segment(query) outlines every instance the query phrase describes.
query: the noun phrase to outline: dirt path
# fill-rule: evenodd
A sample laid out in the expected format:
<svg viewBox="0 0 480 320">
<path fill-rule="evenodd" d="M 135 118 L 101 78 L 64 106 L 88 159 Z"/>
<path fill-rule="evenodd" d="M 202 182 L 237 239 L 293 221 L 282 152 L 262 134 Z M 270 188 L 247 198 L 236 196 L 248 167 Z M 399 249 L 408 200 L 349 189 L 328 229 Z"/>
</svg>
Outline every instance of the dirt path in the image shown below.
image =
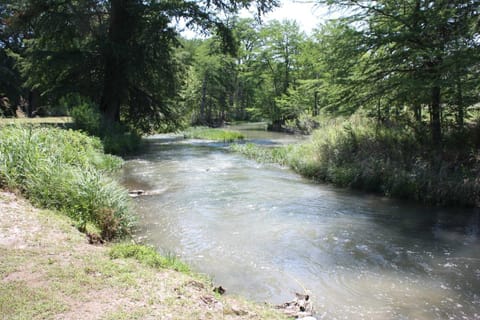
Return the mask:
<svg viewBox="0 0 480 320">
<path fill-rule="evenodd" d="M 284 317 L 271 307 L 254 304 L 227 296 L 220 296 L 214 293 L 210 284 L 196 277 L 169 270 L 159 270 L 145 266 L 132 259 L 110 259 L 108 246 L 96 246 L 88 244 L 85 235 L 78 232 L 71 224 L 70 220 L 55 213 L 34 208 L 26 201 L 9 192 L 0 191 L 0 319 L 260 319 L 284 319 Z"/>
</svg>

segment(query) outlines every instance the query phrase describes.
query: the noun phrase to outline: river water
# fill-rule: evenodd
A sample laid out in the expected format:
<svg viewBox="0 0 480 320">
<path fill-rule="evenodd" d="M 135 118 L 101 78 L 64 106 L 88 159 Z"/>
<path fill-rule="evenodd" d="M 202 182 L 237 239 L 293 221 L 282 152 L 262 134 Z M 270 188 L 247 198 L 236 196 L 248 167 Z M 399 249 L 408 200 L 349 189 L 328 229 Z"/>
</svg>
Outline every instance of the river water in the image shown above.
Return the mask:
<svg viewBox="0 0 480 320">
<path fill-rule="evenodd" d="M 146 153 L 128 161 L 124 170 L 124 182 L 130 189 L 143 189 L 153 194 L 135 198 L 136 209 L 140 216 L 137 236 L 165 253 L 175 254 L 192 266 L 195 271 L 206 274 L 230 293 L 242 295 L 252 299 L 276 304 L 291 300 L 296 292 L 310 292 L 319 319 L 480 319 L 480 211 L 472 209 L 454 209 L 432 208 L 334 188 L 326 185 L 314 184 L 287 169 L 274 165 L 260 164 L 229 151 L 225 144 L 188 140 L 175 136 L 162 135 L 149 138 Z M 298 143 L 293 136 L 257 131 L 241 127 L 252 141 L 263 144 Z"/>
</svg>

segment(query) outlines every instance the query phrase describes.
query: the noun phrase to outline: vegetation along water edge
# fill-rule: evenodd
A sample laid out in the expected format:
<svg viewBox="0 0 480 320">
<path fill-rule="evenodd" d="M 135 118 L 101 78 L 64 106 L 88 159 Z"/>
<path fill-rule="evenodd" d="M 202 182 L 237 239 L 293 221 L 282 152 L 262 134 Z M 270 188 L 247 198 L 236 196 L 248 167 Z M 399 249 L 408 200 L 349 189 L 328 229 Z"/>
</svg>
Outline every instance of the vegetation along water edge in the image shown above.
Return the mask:
<svg viewBox="0 0 480 320">
<path fill-rule="evenodd" d="M 268 147 L 251 144 L 235 144 L 231 146 L 232 150 L 262 162 L 276 163 L 287 166 L 306 177 L 319 181 L 327 182 L 340 187 L 347 187 L 377 193 L 396 198 L 410 199 L 429 204 L 449 206 L 453 205 L 476 207 L 480 206 L 480 123 L 473 123 L 461 133 L 454 131 L 445 134 L 444 149 L 440 150 L 418 134 L 414 126 L 394 124 L 386 125 L 361 116 L 353 116 L 345 119 L 338 118 L 323 121 L 318 129 L 314 131 L 311 140 L 302 144 L 288 145 L 277 147 Z"/>
<path fill-rule="evenodd" d="M 127 191 L 116 181 L 114 173 L 122 164 L 122 158 L 104 153 L 101 140 L 78 131 L 34 125 L 8 124 L 0 127 L 0 185 L 5 191 L 0 191 L 0 278 L 3 284 L 0 288 L 0 313 L 7 319 L 83 318 L 96 319 L 139 319 L 161 317 L 173 319 L 221 318 L 250 319 L 285 319 L 284 314 L 271 306 L 251 303 L 239 297 L 223 296 L 216 292 L 207 277 L 194 273 L 173 254 L 160 255 L 155 248 L 132 243 L 129 236 L 136 218 Z M 36 209 L 30 203 L 45 210 Z"/>
</svg>

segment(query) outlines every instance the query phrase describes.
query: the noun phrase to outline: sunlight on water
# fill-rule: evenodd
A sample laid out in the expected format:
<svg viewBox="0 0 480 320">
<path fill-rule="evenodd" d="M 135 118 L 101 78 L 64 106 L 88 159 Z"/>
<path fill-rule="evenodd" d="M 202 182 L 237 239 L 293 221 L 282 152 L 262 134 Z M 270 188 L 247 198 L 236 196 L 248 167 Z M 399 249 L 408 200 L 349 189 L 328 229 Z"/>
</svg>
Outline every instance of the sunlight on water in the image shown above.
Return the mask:
<svg viewBox="0 0 480 320">
<path fill-rule="evenodd" d="M 199 272 L 206 273 L 231 293 L 241 294 L 256 300 L 280 303 L 291 300 L 295 292 L 309 291 L 314 299 L 318 319 L 480 319 L 480 242 L 479 238 L 480 212 L 473 210 L 427 208 L 310 183 L 288 170 L 276 166 L 262 165 L 228 152 L 221 144 L 193 143 L 173 137 L 159 137 L 150 140 L 150 148 L 144 155 L 126 163 L 124 179 L 128 188 L 152 191 L 154 195 L 135 198 L 141 221 L 137 235 L 164 251 L 178 254 Z M 254 132 L 254 139 L 265 141 L 280 137 L 266 136 L 262 138 L 262 133 Z"/>
</svg>

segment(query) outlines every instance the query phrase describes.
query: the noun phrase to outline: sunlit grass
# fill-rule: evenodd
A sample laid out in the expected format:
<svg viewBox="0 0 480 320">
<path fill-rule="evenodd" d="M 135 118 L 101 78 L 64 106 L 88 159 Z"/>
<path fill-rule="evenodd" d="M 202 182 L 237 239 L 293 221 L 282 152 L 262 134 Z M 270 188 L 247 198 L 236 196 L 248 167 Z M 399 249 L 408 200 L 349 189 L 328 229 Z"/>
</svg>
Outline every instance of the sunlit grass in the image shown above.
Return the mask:
<svg viewBox="0 0 480 320">
<path fill-rule="evenodd" d="M 245 137 L 241 132 L 229 130 L 209 128 L 205 127 L 194 127 L 188 129 L 183 132 L 184 138 L 189 139 L 198 139 L 211 140 L 218 141 L 231 142 L 238 140 L 243 140 Z"/>
<path fill-rule="evenodd" d="M 328 182 L 340 187 L 346 187 L 383 194 L 391 197 L 411 199 L 431 204 L 444 205 L 480 206 L 480 169 L 478 147 L 479 141 L 474 140 L 480 128 L 473 126 L 461 135 L 445 133 L 445 150 L 440 151 L 433 148 L 416 135 L 414 129 L 406 127 L 383 126 L 369 119 L 356 116 L 351 118 L 325 122 L 313 134 L 312 139 L 308 142 L 291 146 L 283 146 L 275 148 L 260 146 L 252 144 L 233 145 L 231 149 L 257 161 L 276 163 L 287 166 L 299 173 L 314 180 Z"/>
<path fill-rule="evenodd" d="M 131 258 L 135 259 L 141 263 L 148 266 L 155 268 L 166 268 L 175 270 L 180 272 L 187 273 L 191 272 L 189 266 L 182 262 L 173 255 L 171 254 L 164 256 L 160 255 L 154 248 L 142 245 L 127 243 L 121 243 L 113 246 L 110 251 L 110 256 L 112 259 L 125 258 Z"/>
<path fill-rule="evenodd" d="M 101 229 L 103 238 L 109 239 L 115 235 L 127 234 L 133 221 L 130 211 L 130 202 L 127 191 L 115 180 L 108 174 L 121 166 L 122 160 L 117 157 L 104 154 L 102 143 L 98 138 L 90 137 L 78 131 L 31 125 L 7 125 L 0 128 L 0 186 L 20 191 L 36 205 L 46 208 L 58 210 L 76 220 L 80 229 L 84 230 L 89 222 Z"/>
</svg>

